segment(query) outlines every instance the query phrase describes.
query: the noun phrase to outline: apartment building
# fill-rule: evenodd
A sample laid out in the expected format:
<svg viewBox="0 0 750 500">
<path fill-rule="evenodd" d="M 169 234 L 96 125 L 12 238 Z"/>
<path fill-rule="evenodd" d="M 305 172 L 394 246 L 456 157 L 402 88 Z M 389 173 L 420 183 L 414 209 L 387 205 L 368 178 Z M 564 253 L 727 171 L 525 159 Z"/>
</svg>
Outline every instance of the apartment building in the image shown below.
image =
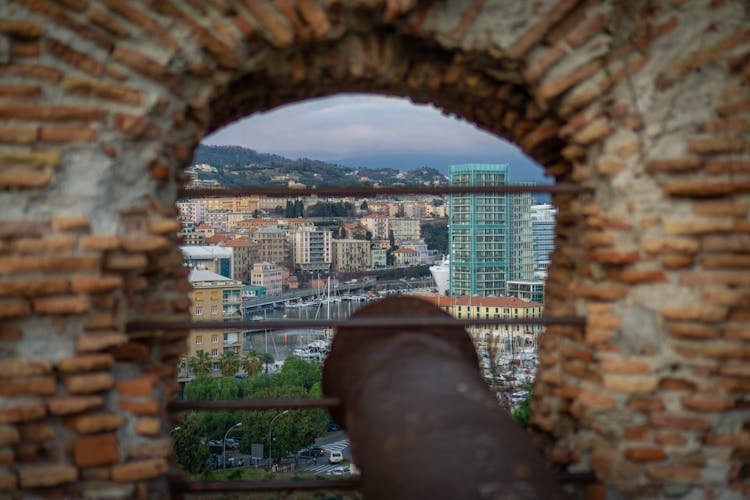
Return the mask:
<svg viewBox="0 0 750 500">
<path fill-rule="evenodd" d="M 352 272 L 366 270 L 371 267 L 370 242 L 366 240 L 350 239 L 334 239 L 332 242 L 332 263 L 334 271 L 343 272 Z"/>
<path fill-rule="evenodd" d="M 332 234 L 330 230 L 319 230 L 306 227 L 289 233 L 290 249 L 292 264 L 294 268 L 304 272 L 309 272 L 326 271 L 330 270 L 332 261 Z"/>
<path fill-rule="evenodd" d="M 261 227 L 256 230 L 253 235 L 253 240 L 258 243 L 257 256 L 257 260 L 271 262 L 281 265 L 288 265 L 290 261 L 290 244 L 285 231 L 274 225 Z"/>
<path fill-rule="evenodd" d="M 360 221 L 372 235 L 372 241 L 383 240 L 387 241 L 389 238 L 389 220 L 386 216 L 374 214 L 370 214 L 361 218 Z"/>
<path fill-rule="evenodd" d="M 203 269 L 223 276 L 231 280 L 232 266 L 232 252 L 226 248 L 218 246 L 192 246 L 184 245 L 179 247 L 183 255 L 184 265 L 191 269 Z"/>
<path fill-rule="evenodd" d="M 397 266 L 409 266 L 418 265 L 420 262 L 420 256 L 418 251 L 412 248 L 405 247 L 394 250 L 392 253 L 394 257 L 394 264 Z"/>
<path fill-rule="evenodd" d="M 416 241 L 421 239 L 420 219 L 398 218 L 389 218 L 388 221 L 389 228 L 392 233 L 395 241 L 395 244 L 400 246 L 409 241 Z"/>
<path fill-rule="evenodd" d="M 281 267 L 271 262 L 257 262 L 252 266 L 250 283 L 254 286 L 259 287 L 264 287 L 267 295 L 278 295 L 282 293 L 283 287 L 283 271 Z"/>
<path fill-rule="evenodd" d="M 258 261 L 258 251 L 259 245 L 256 241 L 251 241 L 245 238 L 236 238 L 225 242 L 221 245 L 231 252 L 231 278 L 245 283 L 249 283 L 251 279 L 252 269 L 253 264 Z"/>
<path fill-rule="evenodd" d="M 206 208 L 205 204 L 197 201 L 180 201 L 176 203 L 179 214 L 179 218 L 186 221 L 190 221 L 196 224 L 200 224 L 204 221 L 205 217 Z"/>
<path fill-rule="evenodd" d="M 190 271 L 188 279 L 193 288 L 189 294 L 191 302 L 191 320 L 196 321 L 223 321 L 228 324 L 225 328 L 213 330 L 192 330 L 189 335 L 187 356 L 191 357 L 201 350 L 206 352 L 212 359 L 213 370 L 217 372 L 219 368 L 219 360 L 226 350 L 234 350 L 240 356 L 242 350 L 240 330 L 231 326 L 231 322 L 242 320 L 242 284 L 238 281 L 222 276 L 210 271 L 194 269 Z"/>
</svg>

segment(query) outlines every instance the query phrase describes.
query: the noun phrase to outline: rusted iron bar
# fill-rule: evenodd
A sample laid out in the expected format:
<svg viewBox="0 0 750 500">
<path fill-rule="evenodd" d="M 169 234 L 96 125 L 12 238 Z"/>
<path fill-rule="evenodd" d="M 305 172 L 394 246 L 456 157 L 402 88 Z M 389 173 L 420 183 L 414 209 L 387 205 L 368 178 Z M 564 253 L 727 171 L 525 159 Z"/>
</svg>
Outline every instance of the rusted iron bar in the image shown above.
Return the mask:
<svg viewBox="0 0 750 500">
<path fill-rule="evenodd" d="M 563 193 L 578 194 L 592 192 L 591 188 L 586 188 L 579 185 L 562 183 L 558 184 L 525 186 L 521 185 L 487 186 L 386 186 L 382 187 L 360 186 L 331 186 L 292 188 L 280 186 L 252 186 L 233 188 L 188 188 L 181 190 L 179 197 L 183 198 L 196 197 L 227 197 L 256 195 L 273 197 L 320 196 L 355 196 L 408 195 L 438 195 L 487 193 L 489 194 L 524 193 Z"/>
<path fill-rule="evenodd" d="M 290 480 L 256 481 L 227 481 L 223 482 L 193 481 L 186 481 L 179 478 L 171 477 L 170 482 L 172 493 L 189 493 L 250 492 L 293 491 L 329 490 L 334 491 L 359 489 L 361 485 L 360 481 L 352 479 L 340 480 Z"/>
<path fill-rule="evenodd" d="M 355 329 L 386 328 L 415 327 L 454 327 L 504 325 L 585 325 L 585 317 L 575 316 L 553 316 L 538 318 L 498 319 L 478 319 L 456 320 L 449 316 L 445 317 L 416 318 L 412 317 L 389 317 L 361 317 L 344 320 L 322 320 L 288 319 L 228 322 L 216 321 L 183 321 L 135 320 L 128 323 L 125 329 L 130 332 L 149 330 L 178 330 L 247 329 L 260 330 L 265 329 L 274 330 L 281 329 L 318 328 L 329 327 Z"/>
<path fill-rule="evenodd" d="M 355 313 L 356 317 L 384 317 L 424 318 L 429 326 L 378 327 L 363 331 L 342 327 L 336 335 L 323 371 L 323 391 L 326 396 L 341 398 L 341 405 L 331 410 L 334 420 L 343 426 L 350 439 L 354 461 L 362 471 L 362 492 L 366 498 L 410 499 L 417 498 L 501 498 L 546 499 L 565 498 L 556 476 L 548 469 L 525 433 L 498 404 L 482 379 L 474 346 L 462 325 L 451 322 L 435 328 L 430 320 L 435 317 L 447 317 L 447 313 L 424 301 L 407 297 L 389 298 L 366 305 Z"/>
<path fill-rule="evenodd" d="M 177 412 L 189 410 L 247 410 L 290 409 L 331 408 L 336 408 L 340 403 L 339 398 L 327 397 L 321 398 L 272 398 L 237 400 L 193 401 L 176 400 L 167 402 L 167 410 L 170 412 Z"/>
</svg>

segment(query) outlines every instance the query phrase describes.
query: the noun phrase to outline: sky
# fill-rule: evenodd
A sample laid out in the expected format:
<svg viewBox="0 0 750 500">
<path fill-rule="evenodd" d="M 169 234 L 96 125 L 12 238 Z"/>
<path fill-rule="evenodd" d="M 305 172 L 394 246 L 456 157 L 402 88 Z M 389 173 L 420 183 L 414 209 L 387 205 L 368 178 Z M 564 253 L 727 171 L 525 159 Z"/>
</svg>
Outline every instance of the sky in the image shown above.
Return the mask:
<svg viewBox="0 0 750 500">
<path fill-rule="evenodd" d="M 280 107 L 265 113 L 258 113 L 232 123 L 205 138 L 202 142 L 208 145 L 233 145 L 247 147 L 263 153 L 271 153 L 294 159 L 302 157 L 326 161 L 352 167 L 412 169 L 427 166 L 447 173 L 447 166 L 456 163 L 510 163 L 512 181 L 541 180 L 542 170 L 515 146 L 461 119 L 446 116 L 437 108 L 431 105 L 416 105 L 407 99 L 374 95 L 352 94 L 309 100 Z"/>
</svg>

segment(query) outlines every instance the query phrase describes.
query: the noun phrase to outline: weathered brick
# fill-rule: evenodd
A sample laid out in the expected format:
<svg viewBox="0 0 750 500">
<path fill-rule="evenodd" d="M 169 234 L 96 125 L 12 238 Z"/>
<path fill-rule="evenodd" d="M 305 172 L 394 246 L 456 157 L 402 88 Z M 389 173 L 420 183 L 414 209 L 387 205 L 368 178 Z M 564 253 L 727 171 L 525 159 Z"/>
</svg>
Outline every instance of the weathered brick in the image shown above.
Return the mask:
<svg viewBox="0 0 750 500">
<path fill-rule="evenodd" d="M 736 159 L 730 160 L 714 160 L 708 161 L 705 170 L 706 173 L 717 175 L 732 174 L 745 174 L 750 173 L 750 160 Z"/>
<path fill-rule="evenodd" d="M 644 359 L 634 358 L 627 358 L 606 356 L 601 358 L 600 365 L 604 372 L 624 374 L 644 374 L 651 373 L 652 370 L 650 362 Z"/>
<path fill-rule="evenodd" d="M 680 180 L 666 183 L 662 185 L 662 189 L 665 194 L 672 196 L 677 196 L 699 198 L 709 198 L 730 195 L 730 194 L 747 192 L 750 188 L 750 183 L 739 181 L 730 182 L 726 181 L 716 181 L 712 182 L 703 180 Z"/>
<path fill-rule="evenodd" d="M 107 292 L 121 287 L 123 283 L 122 277 L 115 275 L 104 275 L 106 276 L 94 277 L 86 277 L 88 276 L 74 277 L 71 281 L 71 287 L 74 292 L 83 292 L 94 293 Z"/>
<path fill-rule="evenodd" d="M 7 447 L 9 448 L 0 448 L 0 467 L 6 468 L 14 463 L 18 458 L 13 448 Z M 24 445 L 21 444 L 19 447 Z"/>
<path fill-rule="evenodd" d="M 27 189 L 40 188 L 48 185 L 52 180 L 52 175 L 47 172 L 42 172 L 23 170 L 14 168 L 6 171 L 0 171 L 0 188 L 11 189 L 17 188 L 20 189 Z"/>
<path fill-rule="evenodd" d="M 109 270 L 120 271 L 124 271 L 142 269 L 146 267 L 148 263 L 148 258 L 143 254 L 137 253 L 135 254 L 112 254 L 107 256 L 105 264 L 105 268 Z"/>
<path fill-rule="evenodd" d="M 81 239 L 81 246 L 83 250 L 98 250 L 96 251 L 113 250 L 118 249 L 120 245 L 120 240 L 117 236 L 103 235 L 89 235 L 91 236 L 86 236 Z"/>
<path fill-rule="evenodd" d="M 26 442 L 35 443 L 41 443 L 48 441 L 55 440 L 57 436 L 55 429 L 52 426 L 45 423 L 32 423 L 21 426 L 20 431 L 22 440 Z"/>
<path fill-rule="evenodd" d="M 108 368 L 113 364 L 114 360 L 110 354 L 91 354 L 89 355 L 82 355 L 74 357 L 61 359 L 57 364 L 57 369 L 64 373 L 73 373 L 85 371 L 90 371 L 99 369 Z"/>
<path fill-rule="evenodd" d="M 142 417 L 137 420 L 135 426 L 136 432 L 139 434 L 149 436 L 159 436 L 161 429 L 161 419 L 153 417 Z"/>
<path fill-rule="evenodd" d="M 14 64 L 9 64 L 4 67 L 4 74 L 11 76 L 17 76 L 31 79 L 49 81 L 47 82 L 56 83 L 60 81 L 62 77 L 62 72 L 56 68 L 39 64 L 18 62 Z"/>
<path fill-rule="evenodd" d="M 734 224 L 732 220 L 718 219 L 694 219 L 692 220 L 681 219 L 677 220 L 668 220 L 664 221 L 664 229 L 667 234 L 672 235 L 700 235 L 714 233 L 719 233 L 732 232 L 734 229 Z"/>
<path fill-rule="evenodd" d="M 119 85 L 109 83 L 94 79 L 82 77 L 68 76 L 62 82 L 62 88 L 66 91 L 70 93 L 120 102 L 134 106 L 140 105 L 142 100 L 140 91 Z"/>
<path fill-rule="evenodd" d="M 653 447 L 631 447 L 625 449 L 625 457 L 629 460 L 637 462 L 652 462 L 665 460 L 667 457 L 666 453 L 660 448 Z"/>
<path fill-rule="evenodd" d="M 71 396 L 67 397 L 60 397 L 49 400 L 47 403 L 49 411 L 52 415 L 68 415 L 102 407 L 104 402 L 102 396 Z"/>
<path fill-rule="evenodd" d="M 638 426 L 636 427 L 628 427 L 623 430 L 623 436 L 626 440 L 631 441 L 643 441 L 648 439 L 651 433 L 651 428 L 644 426 Z"/>
<path fill-rule="evenodd" d="M 737 447 L 735 446 L 750 447 L 750 432 L 732 432 L 730 433 L 716 434 L 712 433 L 705 437 L 705 444 L 708 446 Z"/>
<path fill-rule="evenodd" d="M 34 312 L 40 314 L 81 314 L 87 312 L 91 307 L 90 297 L 78 295 L 76 296 L 63 296 L 43 297 L 37 298 L 33 300 Z"/>
<path fill-rule="evenodd" d="M 0 380 L 7 378 L 22 377 L 29 377 L 48 374 L 52 372 L 52 363 L 47 360 L 32 360 L 10 359 L 0 359 Z"/>
<path fill-rule="evenodd" d="M 127 47 L 118 43 L 111 55 L 114 60 L 119 62 L 154 80 L 161 80 L 169 77 L 168 72 L 164 66 L 142 53 Z"/>
<path fill-rule="evenodd" d="M 119 324 L 116 318 L 111 314 L 104 312 L 94 312 L 87 315 L 84 323 L 84 327 L 86 331 L 109 330 L 116 330 Z"/>
<path fill-rule="evenodd" d="M 27 167 L 36 167 L 51 166 L 56 167 L 60 165 L 61 155 L 59 151 L 43 151 L 21 150 L 9 150 L 5 151 L 0 151 L 0 160 L 5 168 L 16 166 Z"/>
<path fill-rule="evenodd" d="M 36 141 L 38 133 L 38 127 L 34 125 L 15 125 L 11 126 L 0 126 L 0 135 L 3 143 L 16 144 L 31 144 Z"/>
<path fill-rule="evenodd" d="M 637 375 L 605 374 L 603 379 L 605 388 L 610 391 L 628 393 L 633 393 L 652 392 L 657 388 L 658 384 L 657 378 L 653 376 Z"/>
<path fill-rule="evenodd" d="M 659 431 L 654 434 L 654 439 L 656 443 L 661 445 L 676 446 L 683 446 L 687 444 L 687 440 L 680 432 Z"/>
<path fill-rule="evenodd" d="M 733 152 L 737 152 L 742 150 L 744 146 L 744 140 L 740 137 L 722 136 L 716 136 L 707 138 L 696 138 L 688 141 L 688 148 L 692 153 L 701 154 L 726 153 Z"/>
<path fill-rule="evenodd" d="M 110 331 L 98 331 L 98 332 L 82 334 L 77 337 L 76 342 L 76 347 L 79 352 L 87 352 L 98 351 L 125 344 L 130 340 L 125 333 Z"/>
<path fill-rule="evenodd" d="M 606 119 L 601 119 L 596 121 L 595 121 L 578 132 L 573 137 L 573 141 L 582 145 L 589 145 L 603 138 L 609 134 L 611 130 Z"/>
<path fill-rule="evenodd" d="M 572 0 L 565 0 L 551 4 L 550 9 L 530 28 L 526 30 L 516 43 L 509 49 L 508 54 L 512 59 L 520 59 L 530 51 L 534 46 L 538 44 L 554 25 L 567 15 L 579 2 Z"/>
<path fill-rule="evenodd" d="M 152 375 L 142 375 L 132 378 L 118 381 L 115 386 L 116 391 L 122 396 L 130 397 L 145 396 L 152 396 L 156 379 L 156 377 Z"/>
<path fill-rule="evenodd" d="M 7 423 L 25 422 L 35 420 L 42 418 L 46 415 L 45 405 L 42 403 L 21 403 L 17 404 L 11 404 L 7 406 L 0 407 L 0 424 Z"/>
<path fill-rule="evenodd" d="M 158 415 L 160 412 L 160 406 L 159 402 L 155 400 L 141 401 L 130 401 L 122 400 L 118 403 L 118 407 L 123 410 L 138 415 Z"/>
<path fill-rule="evenodd" d="M 630 411 L 642 411 L 649 412 L 664 410 L 664 401 L 659 397 L 633 397 L 628 400 L 627 407 Z"/>
<path fill-rule="evenodd" d="M 88 125 L 77 125 L 67 124 L 63 125 L 55 124 L 46 124 L 39 128 L 39 139 L 44 142 L 62 142 L 66 143 L 73 142 L 88 142 L 96 140 L 97 136 L 95 129 Z"/>
<path fill-rule="evenodd" d="M 115 16 L 100 6 L 94 5 L 86 11 L 86 18 L 114 35 L 121 38 L 127 37 L 130 32 L 128 28 Z"/>
<path fill-rule="evenodd" d="M 626 168 L 626 164 L 620 159 L 612 157 L 606 157 L 597 161 L 596 168 L 598 173 L 602 175 L 608 176 L 612 176 L 622 171 Z"/>
<path fill-rule="evenodd" d="M 708 269 L 733 268 L 750 268 L 750 254 L 745 255 L 727 254 L 715 254 L 713 255 L 707 255 L 703 257 L 701 264 L 703 268 Z"/>
<path fill-rule="evenodd" d="M 692 172 L 700 169 L 702 165 L 701 159 L 697 157 L 686 157 L 682 158 L 655 159 L 647 161 L 645 167 L 646 171 L 655 173 L 662 172 L 676 173 L 685 172 Z"/>
<path fill-rule="evenodd" d="M 702 271 L 684 272 L 681 277 L 680 281 L 683 285 L 690 286 L 712 286 L 726 285 L 745 286 L 750 285 L 750 271 L 746 270 L 739 270 L 718 270 Z"/>
<path fill-rule="evenodd" d="M 599 251 L 596 251 L 594 252 L 589 252 L 587 256 L 588 260 L 609 265 L 626 265 L 634 263 L 638 261 L 638 252 Z"/>
<path fill-rule="evenodd" d="M 0 33 L 6 34 L 17 38 L 32 39 L 39 38 L 43 33 L 43 26 L 39 21 L 23 19 L 0 19 Z"/>
<path fill-rule="evenodd" d="M 737 200 L 729 199 L 731 200 L 697 200 L 692 202 L 692 210 L 695 215 L 704 216 L 714 216 L 718 217 L 727 216 L 735 216 L 740 217 L 748 213 L 748 204 Z"/>
<path fill-rule="evenodd" d="M 69 393 L 74 394 L 82 394 L 102 391 L 111 388 L 114 383 L 112 376 L 109 372 L 100 372 L 91 374 L 73 375 L 66 377 L 63 382 Z"/>
<path fill-rule="evenodd" d="M 734 407 L 736 402 L 732 399 L 714 397 L 693 397 L 685 396 L 680 399 L 680 402 L 685 409 L 700 412 L 721 412 Z"/>
<path fill-rule="evenodd" d="M 696 390 L 696 386 L 695 383 L 680 378 L 674 377 L 667 377 L 659 380 L 659 389 L 662 391 L 679 391 L 692 392 Z"/>
<path fill-rule="evenodd" d="M 671 412 L 669 413 L 652 413 L 650 416 L 651 425 L 660 428 L 670 428 L 679 429 L 685 431 L 693 430 L 698 431 L 710 430 L 713 426 L 711 418 L 696 417 L 689 415 L 682 415 Z"/>
<path fill-rule="evenodd" d="M 666 269 L 678 269 L 692 266 L 694 262 L 694 257 L 686 255 L 676 254 L 666 254 L 662 256 L 661 261 L 662 266 Z"/>
<path fill-rule="evenodd" d="M 70 426 L 76 431 L 83 434 L 93 434 L 101 432 L 112 431 L 116 430 L 124 424 L 125 420 L 122 416 L 109 413 L 93 413 L 70 418 L 69 422 Z"/>
<path fill-rule="evenodd" d="M 668 320 L 683 321 L 721 322 L 726 318 L 728 311 L 726 307 L 711 305 L 700 305 L 696 304 L 691 307 L 686 305 L 681 307 L 667 307 L 662 310 L 663 317 Z"/>
<path fill-rule="evenodd" d="M 618 274 L 618 280 L 631 284 L 654 283 L 666 282 L 667 279 L 663 272 L 654 270 L 625 270 Z"/>
<path fill-rule="evenodd" d="M 129 252 L 147 252 L 167 249 L 170 247 L 170 243 L 168 239 L 160 236 L 143 236 L 141 237 L 126 237 L 121 239 L 122 248 Z"/>
<path fill-rule="evenodd" d="M 701 475 L 701 467 L 672 466 L 668 465 L 664 465 L 654 466 L 656 465 L 647 467 L 647 474 L 650 478 L 662 481 L 668 481 L 682 483 L 691 483 L 700 479 Z"/>
<path fill-rule="evenodd" d="M 83 216 L 58 216 L 52 218 L 51 221 L 52 229 L 56 231 L 86 232 L 90 230 L 90 222 L 88 218 Z"/>
<path fill-rule="evenodd" d="M 91 75 L 96 76 L 101 75 L 103 68 L 103 64 L 94 58 L 82 52 L 75 49 L 59 40 L 49 38 L 45 40 L 45 51 L 55 57 L 74 67 Z"/>
<path fill-rule="evenodd" d="M 611 301 L 626 297 L 630 289 L 628 287 L 618 284 L 614 284 L 602 283 L 604 284 L 586 285 L 578 284 L 571 286 L 571 291 L 574 295 L 594 300 Z"/>
<path fill-rule="evenodd" d="M 20 484 L 22 488 L 30 488 L 49 487 L 76 481 L 78 477 L 78 472 L 77 468 L 71 465 L 36 465 L 34 466 L 24 466 L 19 468 L 19 472 Z"/>
<path fill-rule="evenodd" d="M 707 252 L 746 252 L 750 251 L 750 235 L 744 234 L 734 234 L 730 235 L 710 235 L 705 237 L 703 241 L 703 250 Z"/>
<path fill-rule="evenodd" d="M 20 434 L 16 427 L 8 425 L 0 425 L 0 448 L 15 444 L 20 441 Z"/>
<path fill-rule="evenodd" d="M 0 491 L 4 491 L 15 490 L 17 487 L 17 477 L 15 473 L 11 473 L 3 471 L 0 474 Z"/>
<path fill-rule="evenodd" d="M 75 440 L 73 447 L 73 453 L 75 462 L 78 467 L 84 467 L 116 463 L 119 459 L 118 440 L 114 434 L 106 434 L 102 435 L 81 437 Z"/>
<path fill-rule="evenodd" d="M 47 396 L 54 395 L 56 391 L 56 378 L 51 377 L 36 377 L 4 378 L 0 384 L 0 396 L 13 397 L 28 395 L 43 396 Z"/>
<path fill-rule="evenodd" d="M 143 480 L 157 477 L 165 473 L 168 468 L 167 463 L 165 459 L 152 459 L 116 465 L 112 467 L 112 480 L 120 482 L 130 482 Z"/>
<path fill-rule="evenodd" d="M 582 405 L 593 410 L 609 410 L 615 407 L 615 403 L 613 398 L 603 393 L 586 390 L 582 390 L 578 395 L 576 401 Z"/>
<path fill-rule="evenodd" d="M 718 338 L 719 332 L 717 328 L 707 326 L 688 323 L 674 323 L 669 325 L 669 335 L 676 338 L 695 339 L 709 339 Z"/>
<path fill-rule="evenodd" d="M 126 453 L 127 457 L 132 459 L 147 458 L 167 458 L 172 452 L 172 442 L 168 439 L 158 439 L 156 440 L 130 442 L 126 444 Z"/>
<path fill-rule="evenodd" d="M 0 299 L 0 320 L 5 320 L 9 319 L 25 317 L 31 314 L 31 307 L 28 301 L 23 299 L 18 299 L 8 298 L 6 299 Z"/>
</svg>

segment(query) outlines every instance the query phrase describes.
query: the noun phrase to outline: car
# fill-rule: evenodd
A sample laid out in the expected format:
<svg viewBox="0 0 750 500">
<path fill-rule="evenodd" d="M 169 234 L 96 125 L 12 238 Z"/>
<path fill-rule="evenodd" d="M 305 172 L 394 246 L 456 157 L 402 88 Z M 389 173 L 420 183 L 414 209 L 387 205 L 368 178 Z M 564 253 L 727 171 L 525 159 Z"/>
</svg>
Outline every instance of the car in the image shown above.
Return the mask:
<svg viewBox="0 0 750 500">
<path fill-rule="evenodd" d="M 341 463 L 343 460 L 343 456 L 342 452 L 338 451 L 331 451 L 329 455 L 329 463 L 332 464 Z"/>
</svg>

